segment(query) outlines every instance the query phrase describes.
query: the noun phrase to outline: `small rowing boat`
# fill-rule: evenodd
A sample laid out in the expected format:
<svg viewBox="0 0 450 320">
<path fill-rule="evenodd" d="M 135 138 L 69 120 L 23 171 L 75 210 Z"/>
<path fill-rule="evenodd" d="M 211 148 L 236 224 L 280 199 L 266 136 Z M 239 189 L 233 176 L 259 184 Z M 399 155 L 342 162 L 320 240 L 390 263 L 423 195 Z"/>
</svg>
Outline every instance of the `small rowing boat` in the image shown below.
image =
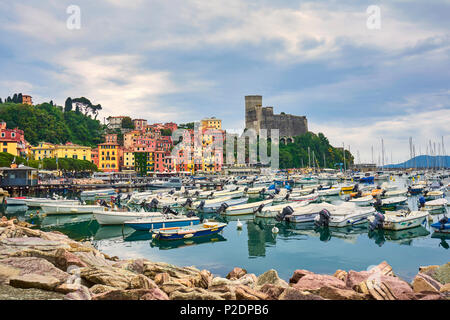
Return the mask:
<svg viewBox="0 0 450 320">
<path fill-rule="evenodd" d="M 165 228 L 161 228 L 157 230 L 154 230 L 153 238 L 157 240 L 175 240 L 186 239 L 203 236 L 207 236 L 213 234 L 219 233 L 228 224 L 217 222 L 207 222 L 193 226 L 181 227 Z"/>
</svg>

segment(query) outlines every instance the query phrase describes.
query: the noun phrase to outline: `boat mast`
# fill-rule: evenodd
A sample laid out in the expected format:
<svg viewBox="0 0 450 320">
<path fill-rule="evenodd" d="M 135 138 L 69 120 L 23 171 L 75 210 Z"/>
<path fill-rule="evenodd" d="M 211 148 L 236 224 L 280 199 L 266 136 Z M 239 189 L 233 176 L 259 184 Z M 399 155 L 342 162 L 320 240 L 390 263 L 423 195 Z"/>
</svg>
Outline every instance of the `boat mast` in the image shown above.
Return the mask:
<svg viewBox="0 0 450 320">
<path fill-rule="evenodd" d="M 346 171 L 346 167 L 345 156 L 345 146 L 343 141 L 343 154 L 344 168 L 344 173 Z"/>
</svg>

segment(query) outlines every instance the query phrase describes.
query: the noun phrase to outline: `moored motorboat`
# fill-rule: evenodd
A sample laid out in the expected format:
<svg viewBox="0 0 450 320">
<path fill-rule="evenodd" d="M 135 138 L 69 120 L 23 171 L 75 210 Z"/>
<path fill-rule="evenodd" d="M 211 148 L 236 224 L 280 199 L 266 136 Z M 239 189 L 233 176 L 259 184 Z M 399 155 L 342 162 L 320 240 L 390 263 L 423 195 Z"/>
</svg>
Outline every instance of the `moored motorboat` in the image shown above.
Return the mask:
<svg viewBox="0 0 450 320">
<path fill-rule="evenodd" d="M 441 233 L 450 234 L 450 223 L 448 218 L 446 217 L 442 218 L 442 219 L 435 223 L 431 224 L 431 226 L 434 230 L 437 233 Z"/>
<path fill-rule="evenodd" d="M 223 205 L 220 209 L 219 207 L 218 213 L 225 215 L 239 215 L 252 214 L 256 212 L 257 211 L 262 210 L 265 206 L 269 206 L 273 203 L 273 199 L 269 199 L 267 200 L 261 201 L 232 206 L 225 206 Z"/>
<path fill-rule="evenodd" d="M 97 210 L 101 210 L 103 207 L 99 205 L 84 205 L 78 204 L 80 205 L 70 204 L 42 204 L 41 207 L 44 213 L 48 215 L 63 214 L 91 214 L 95 211 Z"/>
<path fill-rule="evenodd" d="M 228 224 L 217 222 L 206 222 L 198 225 L 184 227 L 162 228 L 158 230 L 154 230 L 153 238 L 157 240 L 177 240 L 209 235 L 213 234 L 218 233 L 223 230 L 223 228 Z"/>
<path fill-rule="evenodd" d="M 48 198 L 28 198 L 24 200 L 26 205 L 31 208 L 37 208 L 42 207 L 42 205 L 52 204 L 57 205 L 77 205 L 81 203 L 77 200 L 72 200 L 62 199 L 60 200 Z"/>
<path fill-rule="evenodd" d="M 374 205 L 377 209 L 382 210 L 394 210 L 397 206 L 405 204 L 407 202 L 408 198 L 404 196 L 400 196 L 398 197 L 393 197 L 382 199 L 377 199 Z"/>
<path fill-rule="evenodd" d="M 158 217 L 162 216 L 162 212 L 137 212 L 122 210 L 104 208 L 102 209 L 96 210 L 93 212 L 93 216 L 97 221 L 101 225 L 122 225 L 125 221 L 153 217 Z"/>
<path fill-rule="evenodd" d="M 379 224 L 379 227 L 389 230 L 402 230 L 419 226 L 425 223 L 429 214 L 427 211 L 420 211 L 400 210 L 393 211 L 384 214 L 382 223 Z M 368 218 L 369 222 L 373 224 L 377 218 L 376 216 L 372 216 Z M 382 215 L 380 212 L 378 215 Z"/>
<path fill-rule="evenodd" d="M 254 212 L 256 217 L 265 218 L 275 218 L 278 214 L 282 213 L 283 209 L 289 206 L 295 210 L 297 208 L 306 206 L 310 203 L 308 201 L 304 201 L 300 202 L 288 202 L 281 204 L 264 207 L 262 210 Z"/>
<path fill-rule="evenodd" d="M 446 206 L 448 202 L 448 200 L 444 198 L 442 198 L 438 199 L 429 201 L 426 201 L 424 205 L 420 210 L 429 211 L 430 214 L 434 214 L 439 213 L 446 212 Z"/>
<path fill-rule="evenodd" d="M 372 195 L 367 195 L 367 196 L 355 198 L 350 199 L 349 202 L 356 204 L 358 206 L 368 206 L 372 204 L 374 200 L 373 199 Z"/>
<path fill-rule="evenodd" d="M 5 204 L 7 204 L 9 206 L 17 205 L 19 206 L 26 205 L 25 200 L 30 198 L 26 197 L 8 197 L 6 198 L 5 199 Z"/>
<path fill-rule="evenodd" d="M 124 222 L 124 225 L 132 228 L 138 231 L 152 231 L 156 229 L 165 228 L 181 227 L 186 226 L 191 226 L 196 225 L 200 223 L 200 219 L 196 216 L 189 216 L 169 214 L 159 216 L 142 218 L 138 219 L 130 220 Z"/>
</svg>

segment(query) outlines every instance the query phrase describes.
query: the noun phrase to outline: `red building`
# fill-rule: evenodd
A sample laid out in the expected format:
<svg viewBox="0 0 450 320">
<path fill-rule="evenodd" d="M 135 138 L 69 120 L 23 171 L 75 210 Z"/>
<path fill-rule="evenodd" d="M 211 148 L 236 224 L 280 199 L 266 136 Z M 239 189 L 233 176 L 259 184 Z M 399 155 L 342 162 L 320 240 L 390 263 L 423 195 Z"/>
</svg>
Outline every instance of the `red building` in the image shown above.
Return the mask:
<svg viewBox="0 0 450 320">
<path fill-rule="evenodd" d="M 17 128 L 11 129 L 7 129 L 7 125 L 6 122 L 2 121 L 0 123 L 0 139 L 3 141 L 12 141 L 17 143 L 17 154 L 21 156 L 26 157 L 27 152 L 27 148 L 30 144 L 25 140 L 24 131 Z"/>
</svg>

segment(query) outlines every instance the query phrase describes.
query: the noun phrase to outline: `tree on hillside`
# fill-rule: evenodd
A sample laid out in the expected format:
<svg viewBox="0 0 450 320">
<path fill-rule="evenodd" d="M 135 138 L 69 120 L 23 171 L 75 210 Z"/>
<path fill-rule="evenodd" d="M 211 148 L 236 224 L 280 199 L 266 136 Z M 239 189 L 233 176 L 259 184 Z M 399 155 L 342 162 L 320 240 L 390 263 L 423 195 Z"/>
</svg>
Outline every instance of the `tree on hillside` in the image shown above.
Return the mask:
<svg viewBox="0 0 450 320">
<path fill-rule="evenodd" d="M 19 103 L 18 100 L 18 96 L 16 93 L 13 95 L 12 102 L 15 103 Z"/>
<path fill-rule="evenodd" d="M 0 100 L 0 104 L 2 104 L 3 103 L 1 97 Z"/>
<path fill-rule="evenodd" d="M 72 99 L 69 97 L 68 97 L 65 102 L 64 112 L 68 112 L 72 110 Z"/>
<path fill-rule="evenodd" d="M 90 100 L 84 97 L 80 97 L 82 98 L 78 98 L 72 99 L 72 102 L 76 104 L 79 108 L 80 112 L 84 111 L 84 113 L 86 116 L 90 113 L 91 113 L 96 117 L 93 119 L 97 119 L 98 111 L 103 109 L 102 108 L 100 104 L 94 105 L 92 104 Z"/>
<path fill-rule="evenodd" d="M 129 117 L 124 117 L 122 121 L 122 128 L 134 129 L 134 125 L 132 119 Z"/>
<path fill-rule="evenodd" d="M 12 100 L 10 96 L 7 97 L 7 102 L 10 103 L 12 102 Z"/>
<path fill-rule="evenodd" d="M 18 96 L 18 103 L 23 103 L 23 97 L 22 93 L 19 93 Z"/>
</svg>

